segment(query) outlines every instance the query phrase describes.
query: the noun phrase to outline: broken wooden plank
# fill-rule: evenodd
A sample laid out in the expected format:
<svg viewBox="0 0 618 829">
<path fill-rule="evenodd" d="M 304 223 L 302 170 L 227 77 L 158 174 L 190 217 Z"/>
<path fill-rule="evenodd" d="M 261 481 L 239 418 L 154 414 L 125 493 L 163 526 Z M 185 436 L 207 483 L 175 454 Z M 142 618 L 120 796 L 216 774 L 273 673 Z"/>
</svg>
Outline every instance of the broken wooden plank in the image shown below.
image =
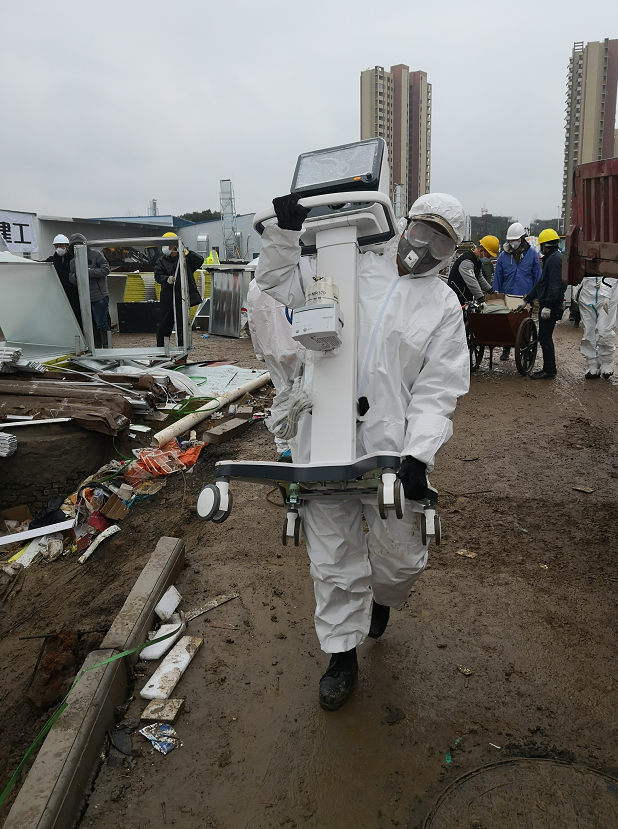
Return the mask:
<svg viewBox="0 0 618 829">
<path fill-rule="evenodd" d="M 221 444 L 236 437 L 248 430 L 254 421 L 243 417 L 235 417 L 225 423 L 214 427 L 203 433 L 202 441 L 214 445 Z"/>
</svg>

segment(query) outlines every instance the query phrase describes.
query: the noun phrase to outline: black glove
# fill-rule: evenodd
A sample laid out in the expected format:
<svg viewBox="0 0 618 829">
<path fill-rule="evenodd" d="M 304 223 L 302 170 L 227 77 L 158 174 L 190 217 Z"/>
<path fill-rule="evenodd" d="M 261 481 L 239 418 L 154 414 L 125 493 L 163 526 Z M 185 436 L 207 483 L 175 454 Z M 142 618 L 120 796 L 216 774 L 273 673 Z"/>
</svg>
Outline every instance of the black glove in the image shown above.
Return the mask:
<svg viewBox="0 0 618 829">
<path fill-rule="evenodd" d="M 398 474 L 399 478 L 402 482 L 405 496 L 408 500 L 419 501 L 426 498 L 427 492 L 426 464 L 410 456 L 406 456 L 402 461 Z"/>
<path fill-rule="evenodd" d="M 273 199 L 273 205 L 275 209 L 279 227 L 287 230 L 300 231 L 304 221 L 310 210 L 298 204 L 299 196 L 296 194 L 287 194 L 287 195 Z"/>
</svg>

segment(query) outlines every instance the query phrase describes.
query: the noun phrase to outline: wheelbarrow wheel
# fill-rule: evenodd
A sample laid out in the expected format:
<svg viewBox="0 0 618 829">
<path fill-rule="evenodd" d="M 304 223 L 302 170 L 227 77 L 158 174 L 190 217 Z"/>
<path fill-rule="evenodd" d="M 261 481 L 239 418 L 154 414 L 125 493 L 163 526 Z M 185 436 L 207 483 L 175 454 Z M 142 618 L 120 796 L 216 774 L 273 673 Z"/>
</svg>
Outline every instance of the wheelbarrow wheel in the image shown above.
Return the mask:
<svg viewBox="0 0 618 829">
<path fill-rule="evenodd" d="M 536 324 L 531 317 L 527 317 L 522 322 L 517 332 L 515 344 L 515 361 L 516 367 L 520 374 L 524 376 L 529 375 L 534 366 L 538 347 L 538 337 Z"/>
</svg>

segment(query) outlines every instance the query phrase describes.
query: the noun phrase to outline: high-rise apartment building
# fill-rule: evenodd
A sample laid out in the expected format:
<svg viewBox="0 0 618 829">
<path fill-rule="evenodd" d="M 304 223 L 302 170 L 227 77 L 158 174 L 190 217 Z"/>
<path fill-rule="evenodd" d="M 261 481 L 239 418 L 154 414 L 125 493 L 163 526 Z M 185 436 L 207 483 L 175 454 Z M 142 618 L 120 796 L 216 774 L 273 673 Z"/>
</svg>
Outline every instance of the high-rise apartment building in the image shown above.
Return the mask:
<svg viewBox="0 0 618 829">
<path fill-rule="evenodd" d="M 615 156 L 616 150 L 615 127 L 618 78 L 618 39 L 606 39 L 602 42 L 575 43 L 569 63 L 567 80 L 565 142 L 562 200 L 562 215 L 564 231 L 568 230 L 570 220 L 573 172 L 577 165 Z"/>
<path fill-rule="evenodd" d="M 396 187 L 401 196 L 404 213 L 419 196 L 430 191 L 431 135 L 431 88 L 425 72 L 410 72 L 408 66 L 400 64 L 391 67 L 390 72 L 379 66 L 361 72 L 361 140 L 376 137 L 383 137 L 387 144 L 391 171 L 390 194 L 394 202 Z"/>
</svg>

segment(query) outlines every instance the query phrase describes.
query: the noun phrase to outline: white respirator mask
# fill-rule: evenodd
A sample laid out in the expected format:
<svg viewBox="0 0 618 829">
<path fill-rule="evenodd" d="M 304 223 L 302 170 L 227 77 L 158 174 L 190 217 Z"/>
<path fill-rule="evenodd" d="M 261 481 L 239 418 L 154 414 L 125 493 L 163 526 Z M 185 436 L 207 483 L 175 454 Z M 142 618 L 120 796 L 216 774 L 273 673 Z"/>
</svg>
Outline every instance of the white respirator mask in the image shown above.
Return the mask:
<svg viewBox="0 0 618 829">
<path fill-rule="evenodd" d="M 170 247 L 166 246 L 164 246 L 163 248 L 162 246 L 162 251 L 163 255 L 168 257 L 171 256 L 172 250 Z"/>
<path fill-rule="evenodd" d="M 521 240 L 517 239 L 518 240 L 509 240 L 509 244 L 512 249 L 514 250 L 518 250 L 521 245 Z"/>
<path fill-rule="evenodd" d="M 56 247 L 56 253 L 61 257 L 65 255 L 67 251 L 67 247 Z"/>
<path fill-rule="evenodd" d="M 411 275 L 419 277 L 429 273 L 438 271 L 442 263 L 449 259 L 455 251 L 455 244 L 450 238 L 439 231 L 434 229 L 427 222 L 413 220 L 405 230 L 399 242 L 398 249 L 399 259 L 404 269 Z"/>
</svg>

